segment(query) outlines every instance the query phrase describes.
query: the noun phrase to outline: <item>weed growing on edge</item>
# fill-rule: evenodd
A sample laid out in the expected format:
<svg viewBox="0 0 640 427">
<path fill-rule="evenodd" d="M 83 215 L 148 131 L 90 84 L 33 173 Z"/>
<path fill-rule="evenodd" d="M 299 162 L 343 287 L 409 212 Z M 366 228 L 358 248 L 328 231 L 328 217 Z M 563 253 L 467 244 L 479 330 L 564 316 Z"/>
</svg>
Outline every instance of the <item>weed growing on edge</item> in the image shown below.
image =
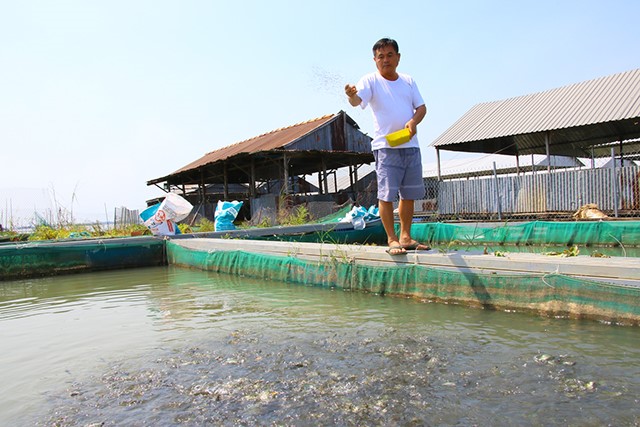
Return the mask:
<svg viewBox="0 0 640 427">
<path fill-rule="evenodd" d="M 278 223 L 282 225 L 301 225 L 308 224 L 311 220 L 311 216 L 309 211 L 307 207 L 303 205 L 296 205 L 298 206 L 289 207 L 282 209 L 278 212 Z"/>
<path fill-rule="evenodd" d="M 92 238 L 103 237 L 107 238 L 116 237 L 124 237 L 151 234 L 147 227 L 141 224 L 133 224 L 112 229 L 105 229 L 98 223 L 89 226 L 72 224 L 54 227 L 49 225 L 37 225 L 33 232 L 28 235 L 28 240 L 32 241 L 51 240 L 56 240 L 72 238 Z"/>
<path fill-rule="evenodd" d="M 577 245 L 574 245 L 569 248 L 561 252 L 556 251 L 543 253 L 545 254 L 543 255 L 554 256 L 569 257 L 578 256 L 580 251 L 579 250 Z"/>
</svg>

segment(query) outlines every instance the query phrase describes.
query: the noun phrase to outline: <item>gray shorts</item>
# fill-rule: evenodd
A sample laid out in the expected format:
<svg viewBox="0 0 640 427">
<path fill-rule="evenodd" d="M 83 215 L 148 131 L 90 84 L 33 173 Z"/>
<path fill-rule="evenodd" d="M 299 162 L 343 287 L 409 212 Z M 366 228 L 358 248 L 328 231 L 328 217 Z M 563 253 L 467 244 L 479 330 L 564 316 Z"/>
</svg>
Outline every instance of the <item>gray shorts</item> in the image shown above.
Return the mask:
<svg viewBox="0 0 640 427">
<path fill-rule="evenodd" d="M 375 166 L 377 176 L 378 192 L 378 199 L 384 201 L 391 202 L 395 201 L 399 193 L 401 199 L 410 200 L 418 200 L 424 198 L 425 194 L 425 188 L 422 174 L 421 155 L 419 148 L 392 149 L 384 149 L 374 150 Z"/>
</svg>

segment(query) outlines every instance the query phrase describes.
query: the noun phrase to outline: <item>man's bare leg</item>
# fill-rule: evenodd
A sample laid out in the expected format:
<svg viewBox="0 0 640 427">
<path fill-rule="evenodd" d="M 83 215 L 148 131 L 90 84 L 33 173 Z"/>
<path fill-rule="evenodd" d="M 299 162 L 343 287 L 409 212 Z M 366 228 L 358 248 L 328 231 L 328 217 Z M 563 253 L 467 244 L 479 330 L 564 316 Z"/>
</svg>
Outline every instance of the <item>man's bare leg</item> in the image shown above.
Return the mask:
<svg viewBox="0 0 640 427">
<path fill-rule="evenodd" d="M 427 245 L 414 240 L 411 236 L 411 226 L 413 221 L 414 209 L 414 200 L 404 200 L 400 199 L 398 211 L 400 221 L 400 232 L 399 243 L 407 250 L 430 250 L 431 248 Z"/>
<path fill-rule="evenodd" d="M 405 249 L 401 247 L 399 239 L 396 233 L 395 234 L 394 222 L 393 203 L 380 200 L 378 202 L 379 214 L 384 228 L 387 235 L 387 239 L 389 247 L 390 254 L 394 255 L 406 253 Z"/>
<path fill-rule="evenodd" d="M 414 201 L 401 199 L 399 202 L 398 211 L 400 222 L 400 233 L 399 242 L 403 245 L 408 245 L 412 243 L 411 231 L 411 227 L 413 219 L 414 211 Z"/>
</svg>

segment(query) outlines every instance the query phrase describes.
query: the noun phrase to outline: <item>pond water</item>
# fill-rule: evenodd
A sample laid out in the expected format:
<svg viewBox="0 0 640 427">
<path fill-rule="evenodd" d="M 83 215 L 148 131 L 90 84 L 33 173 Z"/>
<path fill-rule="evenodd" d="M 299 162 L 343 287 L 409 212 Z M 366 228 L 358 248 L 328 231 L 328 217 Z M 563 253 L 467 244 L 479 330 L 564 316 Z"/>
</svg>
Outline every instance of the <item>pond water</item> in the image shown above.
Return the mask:
<svg viewBox="0 0 640 427">
<path fill-rule="evenodd" d="M 584 321 L 543 318 L 527 314 L 498 312 L 391 297 L 235 277 L 172 267 L 159 267 L 6 282 L 0 282 L 0 426 L 64 426 L 283 425 L 308 426 L 327 425 L 637 425 L 640 421 L 640 329 Z"/>
</svg>

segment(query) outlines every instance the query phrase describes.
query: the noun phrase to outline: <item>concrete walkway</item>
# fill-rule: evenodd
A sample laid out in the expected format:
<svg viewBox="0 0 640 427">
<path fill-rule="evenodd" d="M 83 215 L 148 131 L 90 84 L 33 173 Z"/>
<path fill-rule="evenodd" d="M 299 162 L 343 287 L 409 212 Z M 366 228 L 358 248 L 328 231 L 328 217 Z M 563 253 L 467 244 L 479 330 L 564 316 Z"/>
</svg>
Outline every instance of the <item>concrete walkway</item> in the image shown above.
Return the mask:
<svg viewBox="0 0 640 427">
<path fill-rule="evenodd" d="M 240 250 L 248 252 L 284 256 L 293 256 L 303 260 L 320 261 L 334 259 L 367 265 L 388 266 L 398 266 L 414 264 L 441 269 L 489 274 L 559 274 L 618 285 L 640 287 L 640 259 L 619 257 L 609 258 L 600 258 L 580 255 L 567 257 L 524 253 L 505 253 L 498 256 L 491 253 L 452 251 L 444 253 L 437 250 L 408 252 L 406 255 L 392 256 L 385 252 L 385 247 L 375 246 L 316 243 L 284 242 L 229 239 L 197 238 L 193 239 L 182 239 L 174 242 L 186 248 L 199 251 L 233 251 Z"/>
</svg>

